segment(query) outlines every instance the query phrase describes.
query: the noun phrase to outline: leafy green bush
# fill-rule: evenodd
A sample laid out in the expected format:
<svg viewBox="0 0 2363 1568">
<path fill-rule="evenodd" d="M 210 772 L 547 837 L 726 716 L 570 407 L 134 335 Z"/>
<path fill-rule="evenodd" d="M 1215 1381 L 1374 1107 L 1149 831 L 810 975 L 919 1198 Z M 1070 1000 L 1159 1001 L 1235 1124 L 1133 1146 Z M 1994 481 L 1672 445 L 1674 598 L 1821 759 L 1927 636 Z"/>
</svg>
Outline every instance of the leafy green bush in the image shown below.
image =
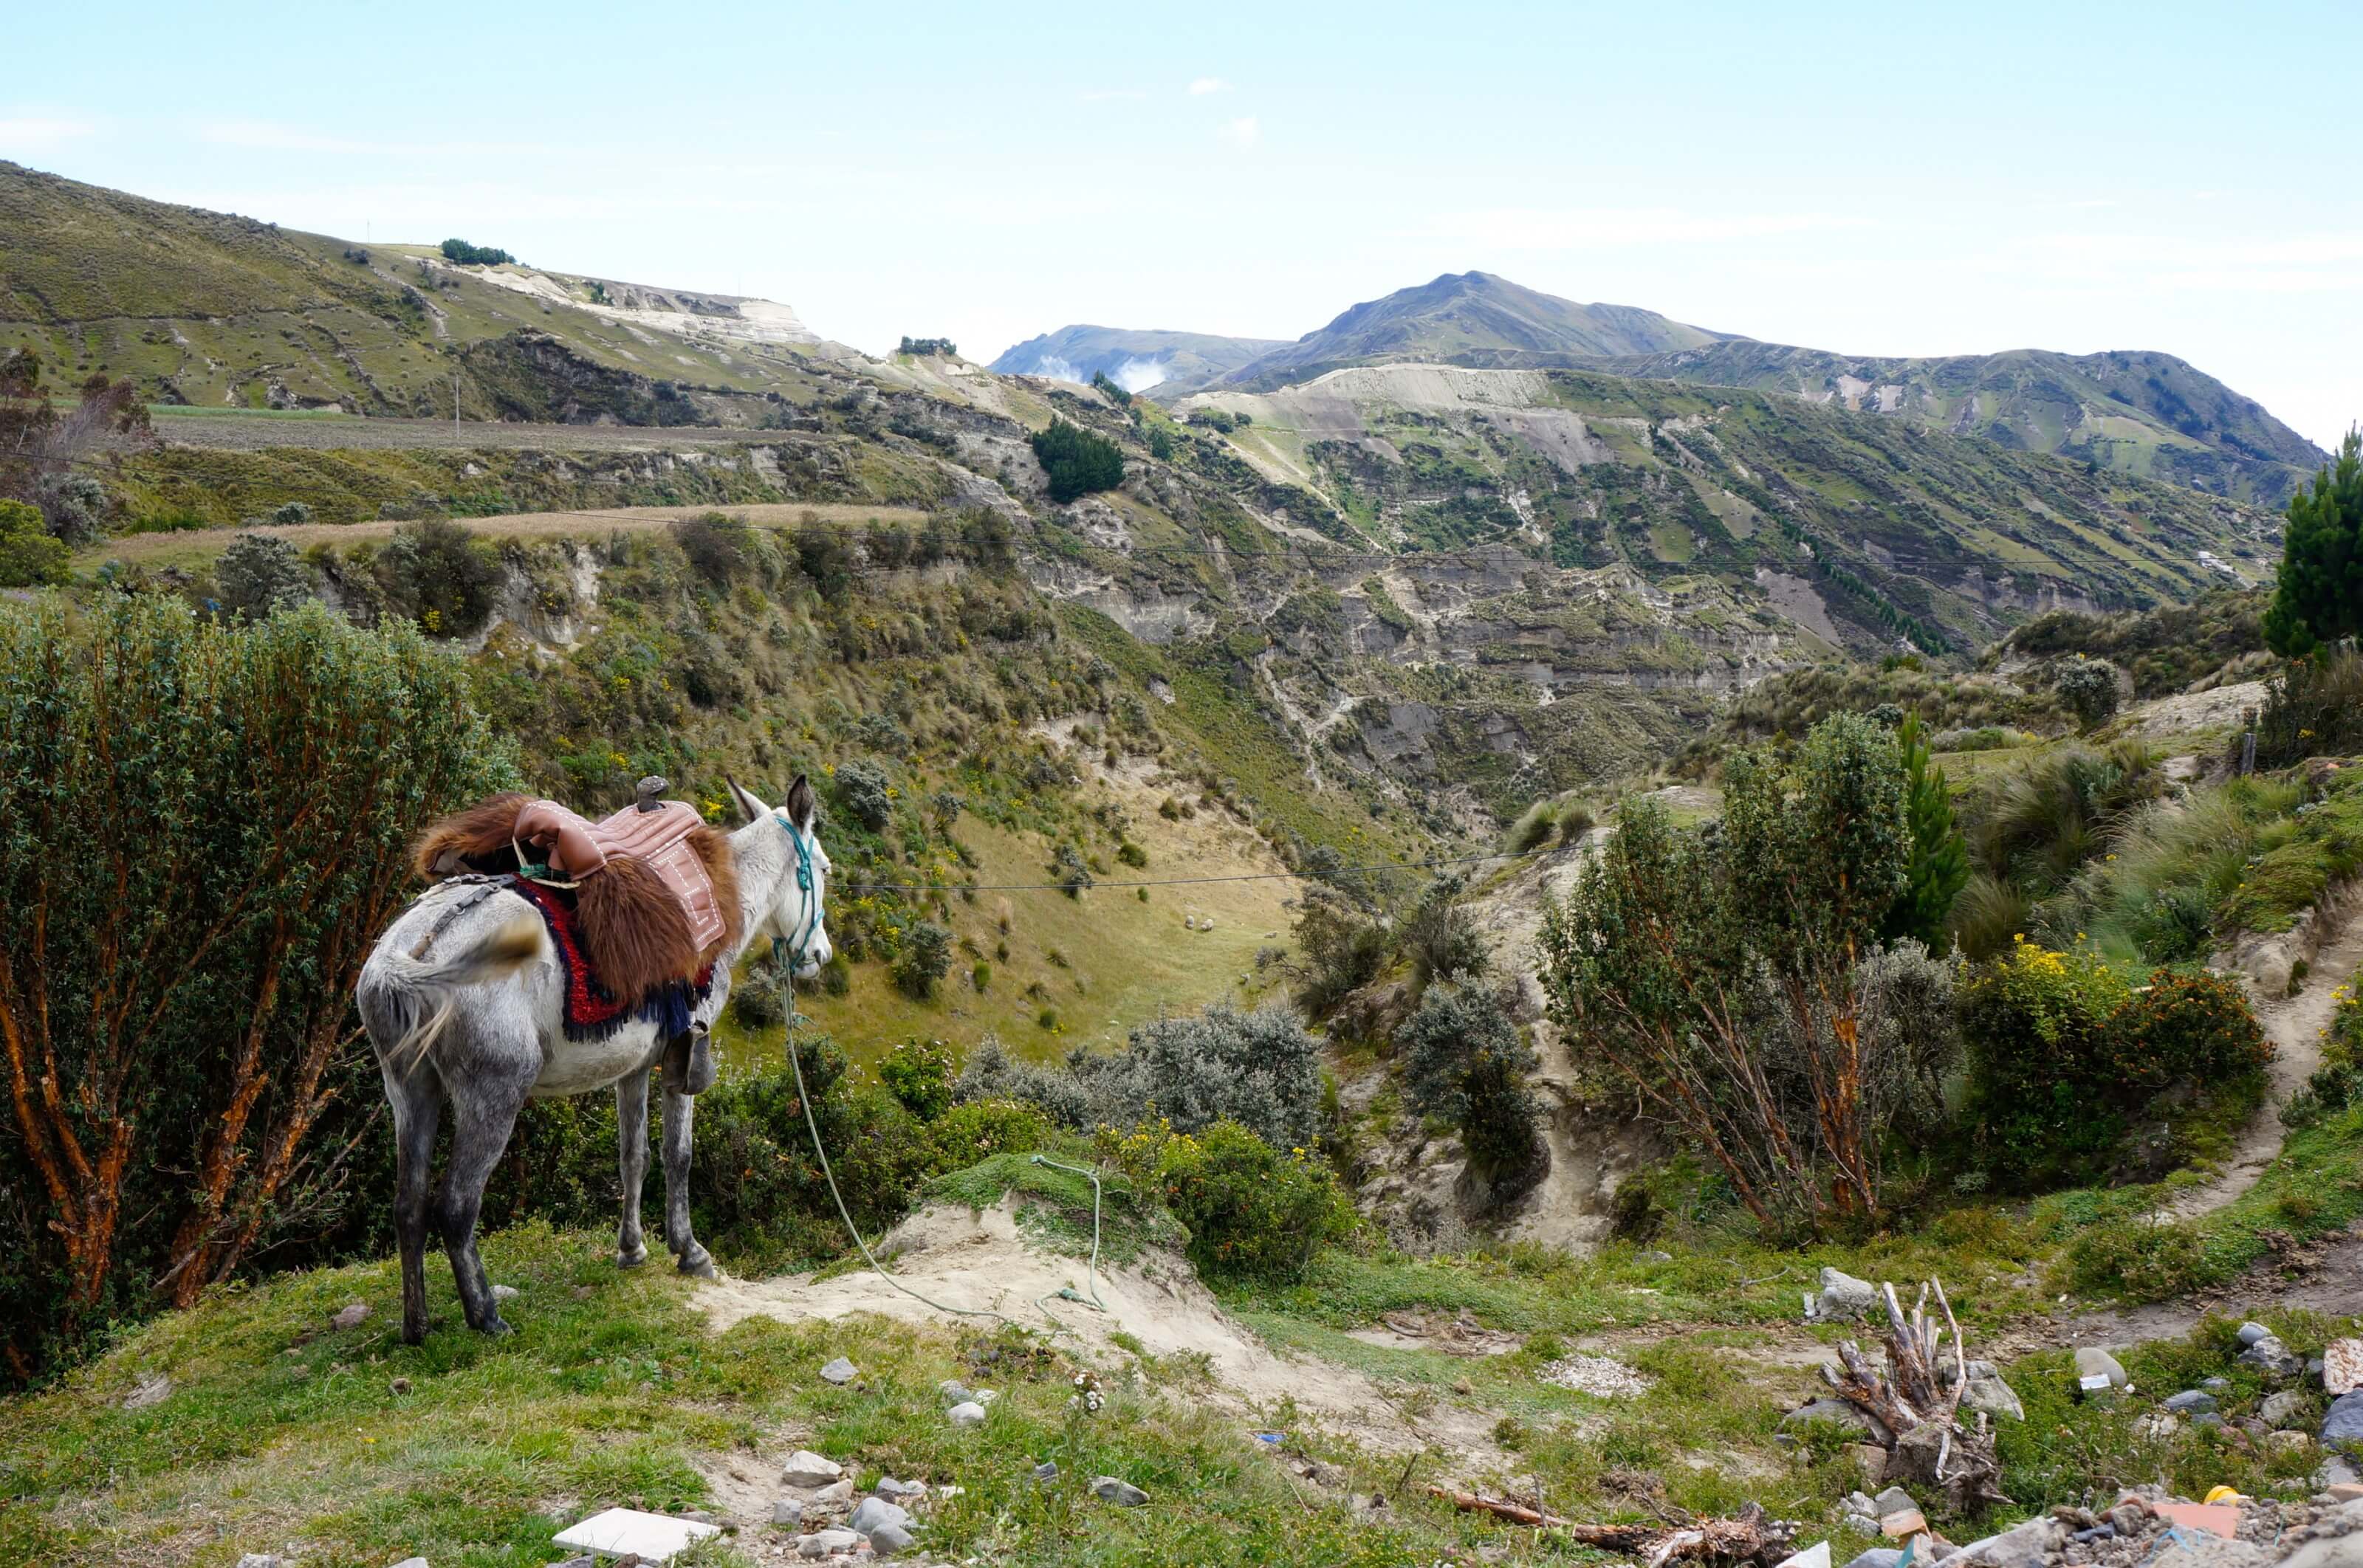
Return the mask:
<svg viewBox="0 0 2363 1568">
<path fill-rule="evenodd" d="M 936 1121 L 953 1103 L 953 1055 L 943 1041 L 914 1038 L 898 1043 L 876 1066 L 877 1075 L 882 1084 L 908 1111 L 924 1121 Z"/>
<path fill-rule="evenodd" d="M 227 609 L 250 619 L 263 619 L 280 605 L 299 602 L 312 594 L 311 575 L 292 544 L 278 536 L 247 533 L 236 535 L 216 565 L 216 575 L 222 602 Z"/>
<path fill-rule="evenodd" d="M 1150 1128 L 1128 1139 L 1103 1138 L 1100 1156 L 1152 1189 L 1190 1232 L 1188 1256 L 1208 1276 L 1290 1285 L 1301 1280 L 1320 1249 L 1351 1231 L 1352 1208 L 1328 1170 L 1301 1148 L 1283 1154 L 1236 1121 L 1211 1123 L 1193 1135 Z"/>
<path fill-rule="evenodd" d="M 2363 652 L 2347 647 L 2323 650 L 2317 657 L 2283 665 L 2269 678 L 2266 701 L 2258 723 L 2258 760 L 2263 766 L 2284 766 L 2313 756 L 2346 755 L 2363 750 Z"/>
<path fill-rule="evenodd" d="M 893 801 L 890 783 L 882 770 L 868 761 L 854 759 L 838 766 L 831 782 L 838 803 L 851 819 L 873 833 L 882 833 L 892 821 Z"/>
<path fill-rule="evenodd" d="M 440 252 L 446 259 L 460 265 L 486 265 L 513 264 L 516 259 L 510 252 L 495 248 L 474 245 L 463 239 L 453 237 L 441 242 Z"/>
<path fill-rule="evenodd" d="M 1404 926 L 1403 946 L 1412 964 L 1415 982 L 1422 989 L 1439 977 L 1482 975 L 1488 968 L 1491 958 L 1470 912 L 1459 901 L 1466 887 L 1465 878 L 1448 874 L 1433 880 Z"/>
<path fill-rule="evenodd" d="M 2182 1083 L 2219 1091 L 2253 1081 L 2271 1053 L 2239 988 L 2220 977 L 2157 970 L 2137 988 L 2138 973 L 2084 948 L 2060 952 L 2022 940 L 2004 956 L 1974 971 L 1959 991 L 1959 1015 L 1972 1068 L 1974 1113 L 1990 1164 L 2023 1191 L 2097 1176 L 2122 1141 L 2128 1119 L 2159 1093 Z"/>
<path fill-rule="evenodd" d="M 2086 658 L 2080 656 L 2060 667 L 2053 684 L 2060 698 L 2086 729 L 2096 727 L 2115 714 L 2120 701 L 2123 673 L 2109 660 Z"/>
<path fill-rule="evenodd" d="M 783 993 L 775 966 L 769 963 L 754 964 L 745 978 L 733 984 L 728 1003 L 729 1015 L 741 1028 L 752 1032 L 760 1032 L 779 1027 L 787 1018 L 792 999 Z"/>
<path fill-rule="evenodd" d="M 940 1171 L 960 1170 L 998 1154 L 1057 1149 L 1060 1132 L 1039 1107 L 1022 1100 L 989 1099 L 951 1105 L 927 1129 L 936 1149 L 935 1163 Z"/>
<path fill-rule="evenodd" d="M 1459 1132 L 1472 1167 L 1487 1179 L 1493 1201 L 1505 1204 L 1530 1190 L 1548 1172 L 1550 1156 L 1539 1132 L 1540 1106 L 1525 1081 L 1537 1061 L 1494 996 L 1470 985 L 1430 987 L 1416 1011 L 1397 1032 L 1410 1103 L 1423 1114 L 1449 1121 Z"/>
<path fill-rule="evenodd" d="M 1030 444 L 1046 474 L 1050 500 L 1063 505 L 1087 493 L 1112 489 L 1121 484 L 1124 477 L 1121 450 L 1112 441 L 1055 417 L 1048 429 L 1031 436 Z"/>
<path fill-rule="evenodd" d="M 430 519 L 403 525 L 376 555 L 376 575 L 392 605 L 432 635 L 453 637 L 471 635 L 489 620 L 502 576 L 500 567 L 465 526 L 446 520 Z"/>
<path fill-rule="evenodd" d="M 939 982 L 951 966 L 952 935 L 947 928 L 931 921 L 919 921 L 904 929 L 891 970 L 896 987 L 912 999 L 923 1000 L 932 998 Z"/>
<path fill-rule="evenodd" d="M 1350 993 L 1376 977 L 1386 965 L 1394 944 L 1386 928 L 1325 889 L 1308 889 L 1293 928 L 1296 950 L 1304 956 L 1294 993 L 1296 1001 L 1316 1019 L 1327 1013 Z"/>
<path fill-rule="evenodd" d="M 37 507 L 17 501 L 0 500 L 0 588 L 17 588 L 60 584 L 69 581 L 71 551 L 66 543 L 49 533 L 42 514 Z"/>
</svg>

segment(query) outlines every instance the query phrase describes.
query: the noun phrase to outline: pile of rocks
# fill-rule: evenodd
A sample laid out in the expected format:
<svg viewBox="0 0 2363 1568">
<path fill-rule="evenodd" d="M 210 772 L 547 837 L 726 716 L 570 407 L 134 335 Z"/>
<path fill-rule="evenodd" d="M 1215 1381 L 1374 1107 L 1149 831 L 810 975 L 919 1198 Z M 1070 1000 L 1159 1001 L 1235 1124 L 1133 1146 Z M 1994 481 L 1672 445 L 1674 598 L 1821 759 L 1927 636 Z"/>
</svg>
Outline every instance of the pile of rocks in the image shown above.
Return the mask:
<svg viewBox="0 0 2363 1568">
<path fill-rule="evenodd" d="M 1851 1497 L 1848 1507 L 1888 1508 L 1878 1521 L 1886 1534 L 1918 1521 L 1925 1528 L 1908 1536 L 1915 1563 L 1948 1561 L 1959 1568 L 2363 1568 L 2363 1486 L 2339 1486 L 2308 1503 L 2287 1503 L 2243 1498 L 2205 1505 L 2170 1496 L 2156 1486 L 2125 1491 L 2104 1511 L 2068 1506 L 1958 1548 L 1926 1529 L 1908 1499 Z M 1863 1551 L 1844 1568 L 1896 1568 L 1904 1553 L 1903 1544 Z"/>
<path fill-rule="evenodd" d="M 785 1463 L 779 1480 L 786 1494 L 772 1506 L 771 1524 L 798 1530 L 793 1545 L 799 1556 L 814 1559 L 859 1555 L 893 1556 L 912 1549 L 920 1522 L 912 1511 L 931 1498 L 957 1495 L 958 1487 L 929 1488 L 924 1482 L 884 1476 L 869 1494 L 856 1497 L 854 1481 L 839 1463 L 812 1451 L 799 1449 Z"/>
<path fill-rule="evenodd" d="M 2253 1409 L 2227 1417 L 2223 1405 L 2233 1397 L 2230 1381 L 2216 1376 L 2169 1395 L 2136 1425 L 2146 1437 L 2165 1440 L 2185 1428 L 2221 1431 L 2234 1446 L 2285 1452 L 2326 1450 L 2314 1481 L 2322 1489 L 2363 1482 L 2363 1475 L 2340 1449 L 2363 1442 L 2363 1340 L 2335 1341 L 2310 1362 L 2292 1354 L 2265 1326 L 2249 1321 L 2239 1329 L 2240 1364 L 2260 1371 L 2269 1383 L 2289 1385 L 2260 1398 Z M 2317 1424 L 2313 1419 L 2313 1397 L 2305 1384 L 2319 1380 L 2329 1404 Z M 2090 1356 L 2107 1360 L 2103 1352 L 2079 1352 L 2080 1373 Z M 2112 1389 L 2126 1391 L 2121 1374 Z"/>
</svg>

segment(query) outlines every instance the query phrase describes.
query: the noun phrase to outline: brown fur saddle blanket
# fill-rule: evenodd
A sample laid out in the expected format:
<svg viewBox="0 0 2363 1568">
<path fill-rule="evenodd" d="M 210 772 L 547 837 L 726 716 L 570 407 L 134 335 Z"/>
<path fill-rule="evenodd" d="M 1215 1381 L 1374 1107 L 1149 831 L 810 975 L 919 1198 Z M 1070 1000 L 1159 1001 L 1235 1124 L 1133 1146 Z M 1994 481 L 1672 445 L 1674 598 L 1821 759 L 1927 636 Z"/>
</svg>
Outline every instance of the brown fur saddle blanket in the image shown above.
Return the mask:
<svg viewBox="0 0 2363 1568">
<path fill-rule="evenodd" d="M 431 881 L 463 873 L 532 873 L 543 888 L 571 893 L 582 951 L 602 988 L 627 1006 L 675 981 L 689 981 L 738 949 L 742 912 L 727 835 L 704 823 L 692 805 L 670 801 L 649 812 L 634 806 L 594 823 L 556 802 L 505 792 L 429 824 L 414 849 L 414 865 L 422 878 Z"/>
</svg>

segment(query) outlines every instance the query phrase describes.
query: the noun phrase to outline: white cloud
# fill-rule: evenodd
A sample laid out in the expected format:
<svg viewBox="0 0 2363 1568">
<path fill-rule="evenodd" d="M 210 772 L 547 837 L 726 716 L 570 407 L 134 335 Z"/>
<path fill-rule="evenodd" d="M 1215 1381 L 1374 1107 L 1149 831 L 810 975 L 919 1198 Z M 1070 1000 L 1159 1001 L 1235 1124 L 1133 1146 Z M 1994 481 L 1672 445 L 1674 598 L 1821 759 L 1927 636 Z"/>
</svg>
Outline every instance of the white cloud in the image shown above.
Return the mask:
<svg viewBox="0 0 2363 1568">
<path fill-rule="evenodd" d="M 1405 233 L 1408 237 L 1441 238 L 1510 250 L 1554 250 L 1630 245 L 1708 242 L 1861 226 L 1865 221 L 1820 213 L 1698 214 L 1670 207 L 1568 209 L 1498 208 L 1455 214 Z"/>
<path fill-rule="evenodd" d="M 1206 95 L 1227 91 L 1228 83 L 1222 79 L 1215 77 L 1202 77 L 1193 80 L 1188 85 L 1187 91 L 1192 95 Z"/>
<path fill-rule="evenodd" d="M 26 115 L 0 118 L 0 149 L 28 150 L 48 149 L 70 140 L 93 134 L 97 127 L 93 122 L 72 118 Z"/>
<path fill-rule="evenodd" d="M 1248 116 L 1226 121 L 1218 129 L 1218 138 L 1228 145 L 1243 149 L 1254 148 L 1259 139 L 1259 127 L 1256 116 Z"/>
</svg>

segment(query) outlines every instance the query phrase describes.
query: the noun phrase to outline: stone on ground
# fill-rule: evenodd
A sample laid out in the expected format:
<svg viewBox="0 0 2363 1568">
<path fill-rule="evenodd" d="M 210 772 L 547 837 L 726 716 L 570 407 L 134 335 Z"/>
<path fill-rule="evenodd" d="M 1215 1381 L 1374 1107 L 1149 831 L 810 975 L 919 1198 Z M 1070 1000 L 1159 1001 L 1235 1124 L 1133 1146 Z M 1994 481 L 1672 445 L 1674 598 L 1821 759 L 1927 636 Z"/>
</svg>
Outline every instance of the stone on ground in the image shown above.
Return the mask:
<svg viewBox="0 0 2363 1568">
<path fill-rule="evenodd" d="M 1895 1568 L 1903 1555 L 1901 1549 L 1878 1547 L 1866 1550 L 1845 1564 L 1843 1568 Z"/>
<path fill-rule="evenodd" d="M 357 1327 L 370 1316 L 370 1308 L 366 1303 L 356 1302 L 349 1305 L 333 1314 L 330 1320 L 333 1327 L 338 1330 L 348 1330 Z"/>
<path fill-rule="evenodd" d="M 1146 1492 L 1115 1476 L 1103 1475 L 1093 1478 L 1091 1489 L 1094 1495 L 1105 1501 L 1123 1507 L 1137 1507 L 1146 1504 L 1148 1499 Z"/>
<path fill-rule="evenodd" d="M 1828 1541 L 1825 1540 L 1789 1556 L 1779 1564 L 1777 1568 L 1831 1568 L 1832 1558 Z"/>
<path fill-rule="evenodd" d="M 1990 1362 L 1974 1361 L 1968 1364 L 1968 1383 L 1963 1394 L 1962 1403 L 1971 1409 L 1984 1412 L 1999 1419 L 2024 1421 L 2025 1414 L 2021 1401 Z"/>
<path fill-rule="evenodd" d="M 2348 1338 L 2331 1342 L 2324 1350 L 2322 1373 L 2325 1392 L 2335 1398 L 2363 1387 L 2363 1338 Z"/>
<path fill-rule="evenodd" d="M 864 1535 L 871 1534 L 882 1525 L 890 1524 L 907 1529 L 912 1523 L 911 1515 L 898 1505 L 873 1496 L 864 1498 L 854 1509 L 847 1523 L 847 1527 Z"/>
<path fill-rule="evenodd" d="M 799 1555 L 808 1558 L 820 1558 L 837 1551 L 849 1551 L 860 1543 L 863 1538 L 852 1530 L 844 1529 L 830 1529 L 800 1538 L 798 1545 Z"/>
<path fill-rule="evenodd" d="M 2042 1568 L 2047 1558 L 2058 1550 L 2068 1531 L 2058 1520 L 2042 1517 L 1963 1547 L 1957 1556 L 1964 1564 L 1974 1563 L 1989 1568 Z"/>
<path fill-rule="evenodd" d="M 2075 1369 L 2080 1381 L 2105 1375 L 2110 1388 L 2119 1390 L 2126 1388 L 2129 1380 L 2121 1364 L 2106 1351 L 2096 1347 L 2079 1348 L 2075 1353 Z"/>
<path fill-rule="evenodd" d="M 792 1526 L 801 1524 L 804 1504 L 793 1498 L 784 1498 L 774 1501 L 770 1521 L 775 1526 Z"/>
<path fill-rule="evenodd" d="M 825 1486 L 843 1476 L 843 1466 L 811 1451 L 800 1450 L 793 1453 L 784 1463 L 780 1478 L 782 1485 L 802 1488 L 815 1488 Z"/>
<path fill-rule="evenodd" d="M 955 1378 L 947 1378 L 938 1384 L 938 1392 L 948 1403 L 954 1404 L 970 1402 L 973 1397 L 971 1391 L 961 1382 Z"/>
<path fill-rule="evenodd" d="M 2258 1412 L 2261 1419 L 2276 1427 L 2282 1427 L 2303 1410 L 2306 1401 L 2305 1396 L 2298 1391 L 2289 1390 L 2271 1395 L 2260 1403 Z"/>
<path fill-rule="evenodd" d="M 495 1284 L 491 1286 L 491 1292 L 495 1301 L 505 1301 L 516 1298 L 520 1294 L 517 1287 L 504 1284 Z"/>
<path fill-rule="evenodd" d="M 870 1532 L 869 1540 L 874 1552 L 882 1556 L 892 1556 L 910 1548 L 914 1541 L 914 1537 L 906 1528 L 888 1521 Z"/>
<path fill-rule="evenodd" d="M 2178 1414 L 2191 1416 L 2217 1411 L 2217 1402 L 2213 1395 L 2199 1389 L 2187 1389 L 2170 1396 L 2163 1401 L 2164 1408 Z"/>
<path fill-rule="evenodd" d="M 168 1375 L 159 1373 L 142 1376 L 121 1402 L 121 1408 L 127 1410 L 137 1410 L 148 1408 L 169 1397 L 175 1385 Z"/>
<path fill-rule="evenodd" d="M 423 1557 L 413 1556 L 393 1565 L 393 1568 L 430 1568 L 428 1560 Z"/>
<path fill-rule="evenodd" d="M 1816 1421 L 1833 1422 L 1862 1433 L 1883 1447 L 1893 1439 L 1882 1423 L 1846 1401 L 1825 1397 L 1812 1401 L 1783 1417 L 1781 1424 L 1784 1428 Z"/>
<path fill-rule="evenodd" d="M 840 1356 L 833 1359 L 821 1368 L 819 1375 L 829 1384 L 841 1386 L 849 1382 L 857 1375 L 857 1369 L 849 1359 Z"/>
<path fill-rule="evenodd" d="M 1821 1272 L 1819 1291 L 1814 1303 L 1814 1315 L 1820 1319 L 1857 1319 L 1869 1312 L 1880 1299 L 1878 1289 L 1868 1282 L 1850 1276 L 1833 1267 L 1825 1266 Z"/>
<path fill-rule="evenodd" d="M 2265 1339 L 2272 1337 L 2271 1330 L 2250 1320 L 2244 1322 L 2236 1331 L 2237 1342 L 2244 1348 L 2251 1346 Z"/>
<path fill-rule="evenodd" d="M 1903 1540 L 1926 1532 L 1928 1526 L 1925 1518 L 1917 1507 L 1905 1507 L 1882 1516 L 1880 1520 L 1880 1532 L 1892 1540 Z"/>
<path fill-rule="evenodd" d="M 948 1418 L 954 1426 L 967 1428 L 980 1425 L 986 1419 L 987 1414 L 984 1406 L 971 1399 L 953 1406 L 948 1413 Z"/>
<path fill-rule="evenodd" d="M 2363 1388 L 2346 1393 L 2335 1399 L 2325 1415 L 2319 1433 L 2321 1441 L 2326 1445 L 2344 1443 L 2363 1443 Z"/>
<path fill-rule="evenodd" d="M 1882 1518 L 1892 1513 L 1912 1509 L 1917 1506 L 1908 1492 L 1898 1486 L 1890 1486 L 1879 1493 L 1871 1501 L 1871 1511 L 1875 1517 Z"/>
</svg>

